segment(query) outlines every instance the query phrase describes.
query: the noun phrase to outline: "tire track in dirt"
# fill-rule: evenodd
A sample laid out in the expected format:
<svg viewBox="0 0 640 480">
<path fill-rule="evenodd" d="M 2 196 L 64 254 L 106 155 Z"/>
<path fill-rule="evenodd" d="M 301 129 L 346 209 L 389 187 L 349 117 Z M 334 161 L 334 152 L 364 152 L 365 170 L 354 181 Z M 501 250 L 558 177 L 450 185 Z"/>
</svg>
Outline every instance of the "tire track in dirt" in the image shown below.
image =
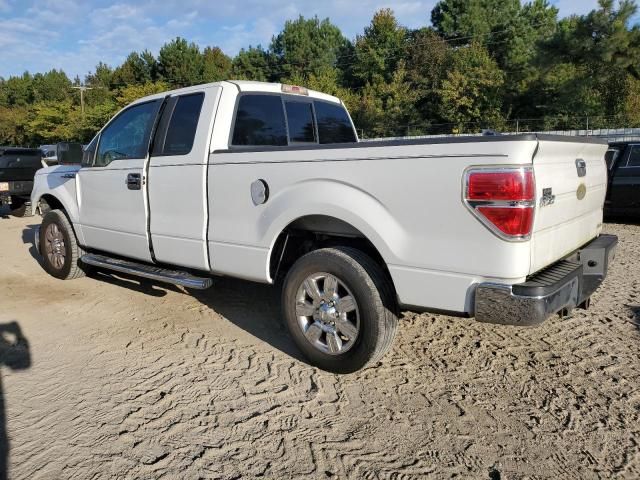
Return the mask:
<svg viewBox="0 0 640 480">
<path fill-rule="evenodd" d="M 489 478 L 497 472 L 504 478 L 637 478 L 640 474 L 638 447 L 640 428 L 640 321 L 638 291 L 640 276 L 640 226 L 607 225 L 607 230 L 620 236 L 619 254 L 603 289 L 595 294 L 592 309 L 566 320 L 552 319 L 536 329 L 514 329 L 436 315 L 405 314 L 392 350 L 379 365 L 350 376 L 335 376 L 311 367 L 301 360 L 278 317 L 278 295 L 272 288 L 231 280 L 217 280 L 213 290 L 203 294 L 101 276 L 63 283 L 45 276 L 19 239 L 27 220 L 12 220 L 7 230 L 0 230 L 0 261 L 13 267 L 0 272 L 2 283 L 12 285 L 0 293 L 0 322 L 18 321 L 31 346 L 32 366 L 24 371 L 2 370 L 10 446 L 10 478 L 344 478 L 399 479 L 434 477 Z"/>
</svg>

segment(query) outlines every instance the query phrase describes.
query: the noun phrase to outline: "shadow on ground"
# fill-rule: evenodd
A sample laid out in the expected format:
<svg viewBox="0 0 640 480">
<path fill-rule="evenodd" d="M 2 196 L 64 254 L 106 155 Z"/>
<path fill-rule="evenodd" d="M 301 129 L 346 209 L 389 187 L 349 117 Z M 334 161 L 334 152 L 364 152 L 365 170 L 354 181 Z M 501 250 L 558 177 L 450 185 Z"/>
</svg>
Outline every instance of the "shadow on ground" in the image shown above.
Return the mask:
<svg viewBox="0 0 640 480">
<path fill-rule="evenodd" d="M 237 279 L 217 277 L 212 288 L 204 291 L 196 290 L 187 290 L 189 294 L 245 331 L 295 359 L 305 362 L 304 358 L 291 339 L 280 315 L 280 290 L 272 286 Z M 155 297 L 165 297 L 168 290 L 185 294 L 185 290 L 172 285 L 152 281 L 134 276 L 106 271 L 93 270 L 88 274 L 92 279 L 104 282 Z M 22 238 L 24 243 L 30 245 L 29 254 L 41 264 L 41 258 L 35 247 L 35 230 L 38 226 L 34 224 L 23 229 Z"/>
<path fill-rule="evenodd" d="M 104 282 L 155 297 L 164 297 L 170 291 L 191 295 L 203 304 L 223 316 L 238 327 L 255 337 L 295 359 L 307 363 L 304 358 L 291 339 L 280 314 L 280 291 L 273 286 L 236 279 L 219 277 L 214 279 L 214 286 L 206 290 L 185 290 L 170 284 L 165 284 L 120 273 L 115 274 L 107 271 L 93 271 L 88 274 L 92 279 Z"/>
<path fill-rule="evenodd" d="M 28 342 L 24 336 L 18 323 L 14 321 L 0 324 L 0 366 L 4 366 L 14 370 L 20 370 L 29 368 L 31 364 L 31 357 Z M 8 457 L 10 449 L 9 440 L 7 433 L 7 421 L 5 407 L 5 396 L 1 376 L 0 378 L 0 479 L 4 479 L 8 478 Z"/>
<path fill-rule="evenodd" d="M 37 251 L 35 244 L 35 233 L 37 228 L 40 224 L 35 224 L 31 225 L 28 225 L 23 229 L 22 234 L 22 240 L 24 244 L 30 245 L 29 254 L 39 263 L 41 263 L 41 258 Z"/>
<path fill-rule="evenodd" d="M 630 311 L 630 320 L 640 331 L 640 306 L 636 305 L 630 305 L 628 307 Z"/>
</svg>

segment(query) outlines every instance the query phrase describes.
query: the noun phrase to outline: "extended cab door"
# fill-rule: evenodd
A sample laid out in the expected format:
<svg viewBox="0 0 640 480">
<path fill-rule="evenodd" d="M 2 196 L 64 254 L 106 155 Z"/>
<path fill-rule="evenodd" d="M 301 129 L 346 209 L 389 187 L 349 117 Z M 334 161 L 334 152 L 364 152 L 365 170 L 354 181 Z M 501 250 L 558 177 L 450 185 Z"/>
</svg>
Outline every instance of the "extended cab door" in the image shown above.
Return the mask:
<svg viewBox="0 0 640 480">
<path fill-rule="evenodd" d="M 90 164 L 77 172 L 77 190 L 79 210 L 79 225 L 85 246 L 96 249 L 146 261 L 151 261 L 147 229 L 147 215 L 145 185 L 145 164 L 148 158 L 150 137 L 163 99 L 158 99 L 133 105 L 118 113 L 101 132 L 97 138 L 97 149 Z"/>
<path fill-rule="evenodd" d="M 223 87 L 217 86 L 200 86 L 172 95 L 166 103 L 156 132 L 149 165 L 148 177 L 149 207 L 149 225 L 152 251 L 155 261 L 203 270 L 210 270 L 207 241 L 208 211 L 208 192 L 207 177 L 209 150 L 212 128 L 218 99 Z"/>
</svg>

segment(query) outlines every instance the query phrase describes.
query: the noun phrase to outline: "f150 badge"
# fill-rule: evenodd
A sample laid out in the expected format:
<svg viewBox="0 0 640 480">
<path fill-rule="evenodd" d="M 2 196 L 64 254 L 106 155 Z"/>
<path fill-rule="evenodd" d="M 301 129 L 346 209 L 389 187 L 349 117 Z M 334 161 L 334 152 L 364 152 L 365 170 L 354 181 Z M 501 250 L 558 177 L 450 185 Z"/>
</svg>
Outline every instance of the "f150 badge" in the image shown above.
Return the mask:
<svg viewBox="0 0 640 480">
<path fill-rule="evenodd" d="M 555 201 L 555 195 L 552 194 L 552 188 L 543 188 L 543 194 L 540 200 L 540 207 L 544 207 L 553 204 Z"/>
</svg>

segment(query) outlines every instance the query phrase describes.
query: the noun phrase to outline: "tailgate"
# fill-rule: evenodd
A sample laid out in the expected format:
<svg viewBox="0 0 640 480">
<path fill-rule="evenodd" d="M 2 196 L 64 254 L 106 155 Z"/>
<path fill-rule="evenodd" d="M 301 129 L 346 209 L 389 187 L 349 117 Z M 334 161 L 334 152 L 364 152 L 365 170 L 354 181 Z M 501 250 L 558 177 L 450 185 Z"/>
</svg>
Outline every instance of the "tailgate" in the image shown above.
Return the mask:
<svg viewBox="0 0 640 480">
<path fill-rule="evenodd" d="M 598 235 L 602 227 L 602 209 L 605 197 L 607 184 L 607 173 L 604 158 L 607 147 L 606 141 L 589 139 L 547 138 L 540 136 L 538 148 L 533 160 L 536 183 L 536 211 L 531 242 L 531 274 L 566 256 Z"/>
<path fill-rule="evenodd" d="M 40 150 L 34 149 L 4 148 L 6 149 L 0 149 L 0 181 L 4 182 L 13 181 L 32 181 L 36 171 L 42 167 L 41 159 L 43 154 Z"/>
</svg>

